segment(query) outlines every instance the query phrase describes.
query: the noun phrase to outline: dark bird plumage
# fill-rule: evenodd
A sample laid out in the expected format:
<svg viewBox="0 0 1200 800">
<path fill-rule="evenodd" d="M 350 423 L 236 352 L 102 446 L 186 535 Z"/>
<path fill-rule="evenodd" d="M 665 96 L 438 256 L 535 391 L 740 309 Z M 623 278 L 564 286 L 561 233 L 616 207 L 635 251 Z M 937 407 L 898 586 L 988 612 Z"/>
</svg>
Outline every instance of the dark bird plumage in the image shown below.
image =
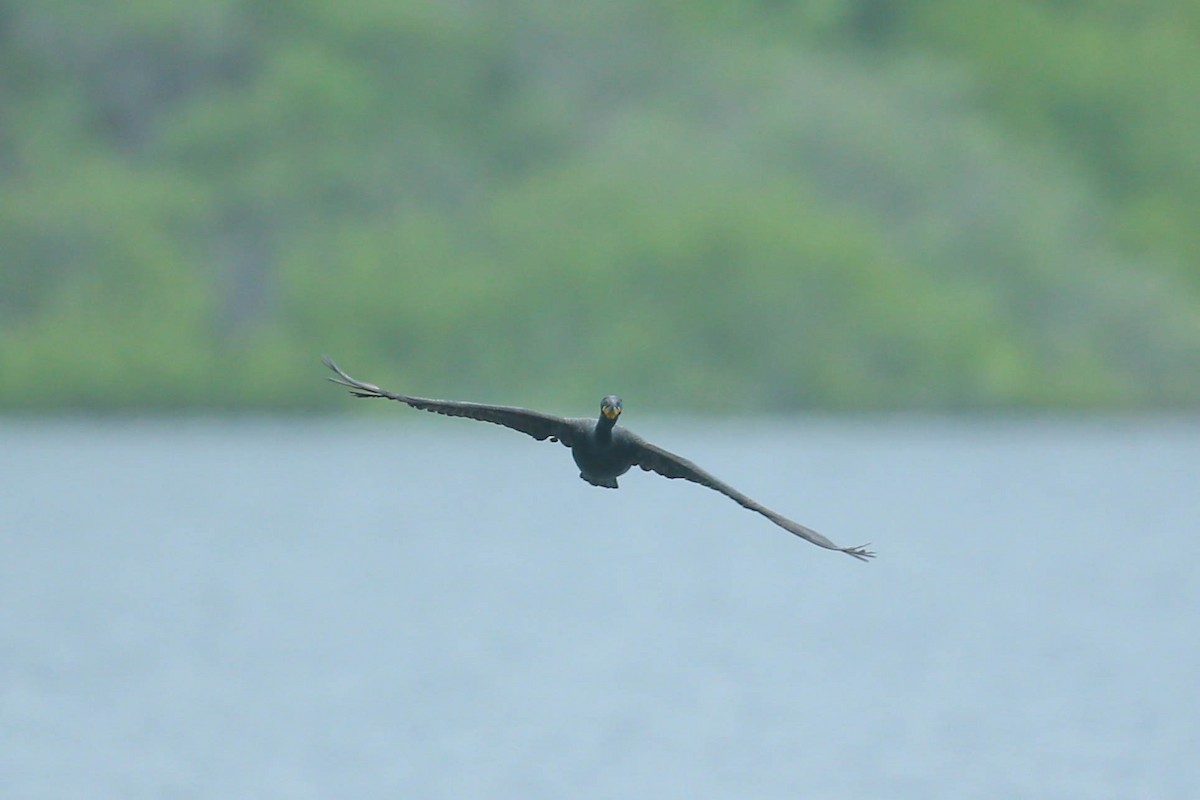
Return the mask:
<svg viewBox="0 0 1200 800">
<path fill-rule="evenodd" d="M 622 400 L 613 394 L 602 399 L 599 419 L 564 418 L 516 407 L 430 399 L 394 393 L 350 377 L 326 355 L 323 363 L 337 375 L 329 380 L 346 387 L 357 397 L 391 399 L 421 410 L 494 423 L 522 432 L 538 440 L 556 441 L 571 449 L 582 479 L 595 486 L 618 489 L 617 478 L 634 466 L 673 479 L 681 478 L 718 491 L 745 508 L 757 512 L 791 533 L 821 547 L 842 552 L 864 561 L 874 556 L 865 546 L 841 547 L 819 533 L 771 510 L 718 479 L 692 462 L 648 442 L 627 429 L 615 424 L 622 411 Z"/>
</svg>

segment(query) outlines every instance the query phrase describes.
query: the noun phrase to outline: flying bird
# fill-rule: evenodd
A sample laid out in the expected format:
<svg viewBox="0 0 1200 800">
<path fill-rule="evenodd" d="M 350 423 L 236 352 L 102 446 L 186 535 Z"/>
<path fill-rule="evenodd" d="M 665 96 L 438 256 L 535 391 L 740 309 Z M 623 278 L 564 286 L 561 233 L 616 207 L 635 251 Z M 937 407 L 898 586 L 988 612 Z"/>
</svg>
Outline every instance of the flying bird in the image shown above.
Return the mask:
<svg viewBox="0 0 1200 800">
<path fill-rule="evenodd" d="M 622 399 L 611 394 L 601 400 L 599 417 L 594 421 L 587 418 L 565 418 L 516 407 L 431 399 L 394 393 L 351 377 L 326 355 L 323 363 L 336 374 L 328 380 L 348 388 L 354 396 L 366 398 L 384 398 L 404 403 L 414 408 L 454 417 L 462 417 L 498 424 L 526 434 L 539 441 L 550 440 L 570 448 L 583 480 L 597 487 L 618 488 L 617 478 L 634 466 L 673 479 L 681 478 L 718 491 L 747 509 L 757 512 L 789 532 L 820 547 L 842 552 L 864 561 L 876 555 L 864 546 L 842 547 L 815 531 L 775 512 L 728 485 L 690 461 L 648 442 L 616 423 L 622 412 Z"/>
</svg>

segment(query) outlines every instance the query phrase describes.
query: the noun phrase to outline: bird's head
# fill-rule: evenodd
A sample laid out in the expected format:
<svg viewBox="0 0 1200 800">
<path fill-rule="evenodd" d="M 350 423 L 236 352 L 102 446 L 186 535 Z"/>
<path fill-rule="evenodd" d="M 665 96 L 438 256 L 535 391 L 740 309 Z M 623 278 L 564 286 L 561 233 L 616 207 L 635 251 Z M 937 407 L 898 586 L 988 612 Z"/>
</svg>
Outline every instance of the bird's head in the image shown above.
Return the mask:
<svg viewBox="0 0 1200 800">
<path fill-rule="evenodd" d="M 615 395 L 610 395 L 603 398 L 601 402 L 601 412 L 604 417 L 610 420 L 615 421 L 620 415 L 622 411 L 622 401 L 620 397 Z"/>
</svg>

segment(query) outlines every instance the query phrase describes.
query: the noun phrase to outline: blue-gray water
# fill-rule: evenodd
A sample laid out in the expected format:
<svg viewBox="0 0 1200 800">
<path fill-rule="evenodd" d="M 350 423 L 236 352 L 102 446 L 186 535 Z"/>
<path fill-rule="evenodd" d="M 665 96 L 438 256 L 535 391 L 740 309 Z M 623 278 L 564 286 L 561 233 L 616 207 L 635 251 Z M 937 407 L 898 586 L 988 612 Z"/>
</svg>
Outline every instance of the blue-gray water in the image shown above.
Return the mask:
<svg viewBox="0 0 1200 800">
<path fill-rule="evenodd" d="M 849 545 L 871 540 L 880 557 L 869 565 L 801 542 L 713 492 L 638 472 L 617 493 L 584 485 L 563 448 L 469 422 L 418 417 L 397 422 L 270 421 L 151 423 L 52 423 L 11 420 L 0 425 L 0 792 L 3 798 L 633 798 L 1200 798 L 1200 544 L 1200 423 L 1184 421 L 815 421 L 746 423 L 645 420 L 635 430 L 691 457 L 750 494 Z"/>
</svg>

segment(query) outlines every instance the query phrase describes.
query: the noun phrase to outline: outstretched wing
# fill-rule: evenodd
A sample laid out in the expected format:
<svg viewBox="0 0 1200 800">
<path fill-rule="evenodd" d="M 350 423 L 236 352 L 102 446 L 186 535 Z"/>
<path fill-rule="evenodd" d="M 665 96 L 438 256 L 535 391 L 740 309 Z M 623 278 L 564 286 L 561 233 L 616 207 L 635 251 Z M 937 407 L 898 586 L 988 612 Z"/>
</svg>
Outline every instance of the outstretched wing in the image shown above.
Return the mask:
<svg viewBox="0 0 1200 800">
<path fill-rule="evenodd" d="M 516 407 L 499 406 L 467 402 L 438 400 L 404 395 L 388 391 L 377 386 L 359 381 L 346 374 L 329 356 L 324 356 L 323 363 L 337 375 L 328 380 L 348 388 L 354 396 L 369 398 L 383 398 L 405 403 L 411 407 L 449 416 L 462 417 L 498 424 L 524 433 L 540 441 L 548 438 L 560 442 L 569 447 L 575 430 L 571 420 Z"/>
<path fill-rule="evenodd" d="M 876 555 L 866 549 L 867 545 L 855 547 L 844 547 L 837 545 L 821 534 L 766 507 L 728 485 L 690 461 L 643 440 L 629 433 L 634 448 L 633 462 L 646 471 L 651 471 L 668 478 L 676 479 L 681 478 L 715 490 L 732 499 L 743 507 L 761 514 L 791 533 L 821 547 L 842 552 L 864 561 Z"/>
</svg>

